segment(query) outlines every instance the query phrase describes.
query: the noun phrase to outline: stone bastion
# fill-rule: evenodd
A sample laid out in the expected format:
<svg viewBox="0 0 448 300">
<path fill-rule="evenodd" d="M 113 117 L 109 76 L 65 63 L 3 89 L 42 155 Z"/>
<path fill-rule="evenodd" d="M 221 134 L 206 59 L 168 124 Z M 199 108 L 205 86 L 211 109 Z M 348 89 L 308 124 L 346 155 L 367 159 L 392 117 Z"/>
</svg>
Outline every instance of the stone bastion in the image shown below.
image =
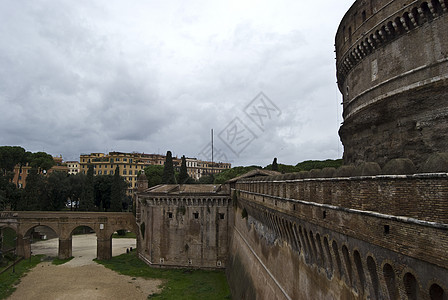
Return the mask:
<svg viewBox="0 0 448 300">
<path fill-rule="evenodd" d="M 340 24 L 335 39 L 338 86 L 343 96 L 343 123 L 339 132 L 344 148 L 344 160 L 346 164 L 374 161 L 382 167 L 391 159 L 400 158 L 409 158 L 419 169 L 431 154 L 438 152 L 448 152 L 448 121 L 448 0 L 415 1 L 407 0 L 357 0 L 345 15 Z"/>
</svg>

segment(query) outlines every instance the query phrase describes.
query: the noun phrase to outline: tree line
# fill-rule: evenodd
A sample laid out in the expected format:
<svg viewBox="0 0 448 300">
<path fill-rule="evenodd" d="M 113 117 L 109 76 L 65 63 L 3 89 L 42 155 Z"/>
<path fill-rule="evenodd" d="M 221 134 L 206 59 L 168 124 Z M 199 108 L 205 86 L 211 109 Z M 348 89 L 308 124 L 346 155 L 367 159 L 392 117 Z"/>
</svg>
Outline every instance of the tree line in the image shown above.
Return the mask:
<svg viewBox="0 0 448 300">
<path fill-rule="evenodd" d="M 0 150 L 0 210 L 8 209 L 17 210 L 30 210 L 55 211 L 62 210 L 95 211 L 117 211 L 130 210 L 132 206 L 131 199 L 125 193 L 127 186 L 126 181 L 120 176 L 118 166 L 113 175 L 93 176 L 93 166 L 89 166 L 87 174 L 70 175 L 65 172 L 56 172 L 46 173 L 55 164 L 52 156 L 43 152 L 31 153 L 19 147 L 2 146 Z M 12 182 L 15 166 L 23 167 L 29 165 L 25 188 L 19 188 Z"/>
</svg>

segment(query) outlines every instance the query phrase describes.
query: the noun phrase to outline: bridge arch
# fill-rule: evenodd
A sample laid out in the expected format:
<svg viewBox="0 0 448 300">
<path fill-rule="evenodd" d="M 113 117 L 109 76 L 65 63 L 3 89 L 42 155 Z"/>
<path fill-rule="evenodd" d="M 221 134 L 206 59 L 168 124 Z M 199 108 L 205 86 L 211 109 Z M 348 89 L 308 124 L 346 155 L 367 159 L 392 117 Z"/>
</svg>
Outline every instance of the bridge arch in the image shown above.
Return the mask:
<svg viewBox="0 0 448 300">
<path fill-rule="evenodd" d="M 71 257 L 72 251 L 72 245 L 71 240 L 73 230 L 80 226 L 87 226 L 93 229 L 97 235 L 97 259 L 111 259 L 111 241 L 110 241 L 112 233 L 118 229 L 125 229 L 138 233 L 135 217 L 132 213 L 126 213 L 66 212 L 17 211 L 17 212 L 0 214 L 0 227 L 5 226 L 11 226 L 17 232 L 17 254 L 26 258 L 30 257 L 30 240 L 29 236 L 32 228 L 40 225 L 51 228 L 59 238 L 59 249 L 58 254 L 59 258 L 63 259 Z M 16 224 L 15 226 L 10 224 Z"/>
</svg>

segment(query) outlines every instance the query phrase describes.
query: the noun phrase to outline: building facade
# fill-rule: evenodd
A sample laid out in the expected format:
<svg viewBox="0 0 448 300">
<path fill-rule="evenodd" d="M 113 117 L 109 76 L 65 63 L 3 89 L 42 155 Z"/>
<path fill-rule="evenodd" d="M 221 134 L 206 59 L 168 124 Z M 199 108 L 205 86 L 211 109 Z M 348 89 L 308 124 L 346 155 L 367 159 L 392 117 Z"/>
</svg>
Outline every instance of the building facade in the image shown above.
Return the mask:
<svg viewBox="0 0 448 300">
<path fill-rule="evenodd" d="M 94 176 L 99 175 L 113 175 L 117 166 L 119 167 L 120 174 L 128 183 L 128 195 L 132 195 L 133 189 L 137 187 L 137 177 L 139 173 L 144 171 L 144 168 L 150 165 L 164 165 L 166 157 L 165 155 L 155 154 L 135 153 L 109 152 L 108 154 L 100 153 L 80 154 L 79 172 L 86 174 L 90 163 L 94 168 Z M 214 163 L 198 160 L 195 158 L 186 158 L 187 166 L 187 172 L 191 178 L 196 180 L 205 175 L 216 174 L 231 167 L 231 163 Z M 180 171 L 181 159 L 173 156 L 173 165 L 176 171 Z"/>
<path fill-rule="evenodd" d="M 149 189 L 139 187 L 137 195 L 137 224 L 140 229 L 140 237 L 139 254 L 140 258 L 150 265 L 164 267 L 213 268 L 226 268 L 228 253 L 228 243 L 230 235 L 233 208 L 231 204 L 230 193 L 221 186 L 209 185 L 160 185 Z M 147 188 L 147 178 L 143 175 L 141 179 Z"/>
<path fill-rule="evenodd" d="M 19 188 L 25 188 L 26 184 L 26 179 L 32 167 L 27 164 L 25 165 L 16 165 L 14 169 L 14 176 L 12 182 Z M 55 164 L 51 169 L 47 171 L 45 170 L 41 170 L 40 173 L 44 175 L 49 174 L 53 172 L 64 172 L 68 173 L 68 167 L 63 161 L 62 157 L 53 157 Z"/>
<path fill-rule="evenodd" d="M 68 174 L 73 175 L 75 175 L 79 173 L 80 169 L 80 165 L 78 161 L 67 161 L 65 163 L 68 169 Z"/>
</svg>

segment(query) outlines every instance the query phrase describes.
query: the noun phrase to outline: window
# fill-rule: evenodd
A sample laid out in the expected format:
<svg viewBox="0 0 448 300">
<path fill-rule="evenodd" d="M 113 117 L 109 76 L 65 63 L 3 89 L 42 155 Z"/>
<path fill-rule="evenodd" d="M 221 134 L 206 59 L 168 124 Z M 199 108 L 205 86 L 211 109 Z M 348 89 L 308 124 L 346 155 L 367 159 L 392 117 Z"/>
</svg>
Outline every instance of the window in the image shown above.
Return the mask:
<svg viewBox="0 0 448 300">
<path fill-rule="evenodd" d="M 390 232 L 390 226 L 388 225 L 384 225 L 384 234 L 389 234 Z"/>
<path fill-rule="evenodd" d="M 224 219 L 225 215 L 224 213 L 219 213 L 219 217 L 222 221 Z"/>
<path fill-rule="evenodd" d="M 194 213 L 193 214 L 195 219 L 198 219 L 199 215 L 199 214 L 200 213 L 196 212 Z"/>
<path fill-rule="evenodd" d="M 112 169 L 110 172 L 110 175 L 113 175 L 114 173 L 114 171 Z"/>
<path fill-rule="evenodd" d="M 123 161 L 126 162 L 127 160 L 127 158 L 123 158 Z"/>
<path fill-rule="evenodd" d="M 123 170 L 123 175 L 127 175 L 127 171 L 125 170 Z"/>
<path fill-rule="evenodd" d="M 366 13 L 365 9 L 362 13 L 362 21 L 364 22 L 366 19 Z"/>
<path fill-rule="evenodd" d="M 172 212 L 168 212 L 168 218 L 171 218 L 169 219 L 173 218 L 173 213 Z"/>
<path fill-rule="evenodd" d="M 98 175 L 102 175 L 102 171 L 100 169 L 98 172 Z"/>
</svg>

